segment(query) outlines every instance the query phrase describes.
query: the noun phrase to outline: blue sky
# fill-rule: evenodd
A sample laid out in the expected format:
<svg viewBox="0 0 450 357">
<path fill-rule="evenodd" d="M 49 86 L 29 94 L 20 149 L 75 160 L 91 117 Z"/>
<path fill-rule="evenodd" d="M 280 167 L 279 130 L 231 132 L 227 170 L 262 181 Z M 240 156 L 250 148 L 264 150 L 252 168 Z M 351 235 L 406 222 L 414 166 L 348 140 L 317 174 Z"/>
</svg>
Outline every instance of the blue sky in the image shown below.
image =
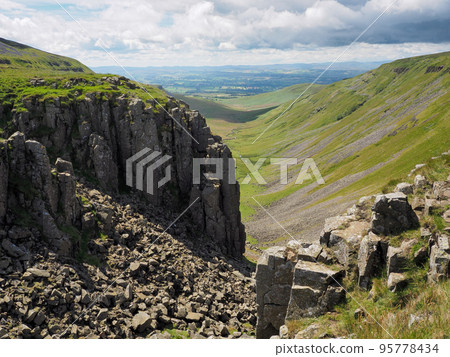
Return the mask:
<svg viewBox="0 0 450 357">
<path fill-rule="evenodd" d="M 70 16 L 53 0 L 36 1 L 0 0 L 0 37 L 18 41 L 51 52 L 74 57 L 91 66 L 115 65 L 114 61 L 98 45 L 106 47 L 120 63 L 127 66 L 182 65 L 260 64 L 332 61 L 381 13 L 391 4 L 393 0 L 232 0 L 203 1 L 193 0 L 138 1 L 98 0 L 61 1 L 62 6 L 69 12 Z M 379 61 L 450 50 L 450 0 L 398 0 L 341 59 L 347 61 Z"/>
</svg>

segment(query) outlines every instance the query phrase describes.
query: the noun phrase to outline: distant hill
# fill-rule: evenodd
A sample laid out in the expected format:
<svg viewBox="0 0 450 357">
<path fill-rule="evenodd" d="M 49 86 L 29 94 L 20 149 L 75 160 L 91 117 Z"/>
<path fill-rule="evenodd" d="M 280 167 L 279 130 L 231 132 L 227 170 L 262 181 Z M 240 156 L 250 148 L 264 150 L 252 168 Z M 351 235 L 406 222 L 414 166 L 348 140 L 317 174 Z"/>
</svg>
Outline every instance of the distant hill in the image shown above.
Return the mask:
<svg viewBox="0 0 450 357">
<path fill-rule="evenodd" d="M 32 72 L 39 71 L 67 72 L 86 73 L 94 73 L 91 69 L 74 59 L 45 52 L 23 44 L 1 38 L 0 39 L 0 72 L 6 71 L 16 70 Z"/>
<path fill-rule="evenodd" d="M 306 239 L 317 235 L 326 216 L 342 213 L 359 196 L 378 192 L 389 182 L 405 175 L 416 165 L 450 149 L 450 52 L 397 60 L 353 78 L 322 86 L 314 92 L 308 92 L 280 118 L 276 119 L 290 103 L 283 104 L 250 122 L 227 127 L 227 143 L 233 151 L 256 161 L 260 157 L 297 157 L 300 165 L 290 167 L 291 179 L 288 185 L 278 185 L 279 171 L 270 165 L 264 165 L 262 171 L 270 184 L 266 187 L 255 185 L 241 185 L 241 210 L 247 221 L 246 226 L 250 235 L 268 242 L 288 238 L 256 204 L 251 197 L 256 196 L 258 201 L 267 206 L 288 231 L 299 234 Z M 317 187 L 310 181 L 302 185 L 293 185 L 304 159 L 311 157 L 315 160 L 327 184 Z M 242 178 L 247 174 L 242 165 L 238 169 L 238 176 Z M 269 129 L 253 144 L 254 140 L 267 128 Z M 271 97 L 269 92 L 263 96 Z M 236 99 L 235 105 L 242 99 Z"/>
<path fill-rule="evenodd" d="M 327 63 L 311 64 L 295 64 L 253 65 L 244 65 L 180 67 L 127 67 L 126 71 L 122 68 L 115 66 L 92 68 L 99 73 L 111 73 L 128 76 L 127 72 L 132 74 L 135 79 L 146 83 L 162 85 L 168 92 L 211 99 L 223 99 L 260 94 L 275 91 L 286 87 L 303 83 L 310 83 L 319 76 L 328 65 Z M 378 67 L 380 63 L 367 63 L 346 62 L 333 65 L 331 69 L 322 75 L 317 84 L 329 84 L 347 78 L 351 78 L 368 70 Z"/>
</svg>

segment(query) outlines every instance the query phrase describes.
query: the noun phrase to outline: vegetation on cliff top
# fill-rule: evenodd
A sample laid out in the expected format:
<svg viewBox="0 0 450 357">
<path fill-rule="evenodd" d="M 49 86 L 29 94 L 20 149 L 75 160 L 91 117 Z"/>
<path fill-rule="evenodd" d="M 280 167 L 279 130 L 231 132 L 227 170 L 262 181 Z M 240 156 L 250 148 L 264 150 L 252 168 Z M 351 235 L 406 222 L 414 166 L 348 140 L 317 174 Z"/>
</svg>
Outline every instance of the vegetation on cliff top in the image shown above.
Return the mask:
<svg viewBox="0 0 450 357">
<path fill-rule="evenodd" d="M 57 99 L 63 104 L 84 99 L 87 94 L 95 93 L 98 98 L 115 100 L 114 98 L 123 95 L 139 98 L 148 103 L 154 104 L 155 110 L 159 110 L 158 105 L 154 103 L 153 98 L 163 105 L 168 101 L 167 94 L 160 88 L 135 82 L 122 77 L 96 74 L 87 67 L 73 59 L 48 53 L 20 44 L 0 38 L 0 110 L 3 106 L 8 113 L 18 112 L 27 110 L 24 106 L 23 100 L 33 98 L 41 101 Z M 0 113 L 0 137 L 11 118 Z"/>
</svg>

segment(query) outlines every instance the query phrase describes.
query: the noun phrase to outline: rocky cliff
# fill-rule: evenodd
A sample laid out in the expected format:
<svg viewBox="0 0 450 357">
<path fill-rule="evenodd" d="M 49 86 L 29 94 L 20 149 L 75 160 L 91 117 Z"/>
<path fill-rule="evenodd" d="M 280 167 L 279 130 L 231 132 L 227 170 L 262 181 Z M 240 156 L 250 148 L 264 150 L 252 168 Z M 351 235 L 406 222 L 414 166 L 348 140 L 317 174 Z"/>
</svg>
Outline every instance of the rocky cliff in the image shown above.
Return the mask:
<svg viewBox="0 0 450 357">
<path fill-rule="evenodd" d="M 85 178 L 77 176 L 70 162 L 59 158 L 52 164 L 43 145 L 34 140 L 26 140 L 24 133 L 16 132 L 5 142 L 0 143 L 0 292 L 0 338 L 131 338 L 138 337 L 161 338 L 227 338 L 250 337 L 255 323 L 254 280 L 240 273 L 250 274 L 247 268 L 236 261 L 234 267 L 223 256 L 218 245 L 199 233 L 189 217 L 182 217 L 172 226 L 178 214 L 164 207 L 151 206 L 135 194 L 104 194 Z"/>
<path fill-rule="evenodd" d="M 133 95 L 113 90 L 128 89 L 137 86 L 123 77 L 109 77 L 99 78 L 95 83 L 80 77 L 64 82 L 47 83 L 43 81 L 32 80 L 31 86 L 48 86 L 54 89 L 61 87 L 76 93 L 71 97 L 32 95 L 18 98 L 21 102 L 20 110 L 15 106 L 7 103 L 0 107 L 0 121 L 7 121 L 8 127 L 3 136 L 10 135 L 17 130 L 24 134 L 28 140 L 36 140 L 46 147 L 52 161 L 59 157 L 72 163 L 77 172 L 96 181 L 100 188 L 106 192 L 114 194 L 125 187 L 126 160 L 144 148 L 161 152 L 171 156 L 171 181 L 152 195 L 146 195 L 145 199 L 154 205 L 181 209 L 198 198 L 191 210 L 192 217 L 200 232 L 205 232 L 226 255 L 240 257 L 244 251 L 245 231 L 240 219 L 239 204 L 239 186 L 203 178 L 200 185 L 193 185 L 192 158 L 214 157 L 227 159 L 232 157 L 230 151 L 221 141 L 220 137 L 212 135 L 203 118 L 198 112 L 189 110 L 188 105 L 166 97 L 163 110 L 152 98 L 146 101 Z M 51 177 L 43 183 L 48 200 L 50 213 L 55 212 L 55 189 L 49 184 Z M 16 166 L 9 167 L 5 162 L 2 177 L 9 169 L 9 175 L 18 178 L 24 175 Z M 103 84 L 111 85 L 111 90 L 106 93 L 95 91 L 95 86 Z M 0 212 L 4 218 L 8 201 L 0 197 L 3 203 Z M 155 182 L 165 173 L 160 169 L 155 172 Z M 37 142 L 29 145 L 40 146 Z"/>
<path fill-rule="evenodd" d="M 254 280 L 250 278 L 250 268 L 239 261 L 244 247 L 245 235 L 239 212 L 239 187 L 203 177 L 199 185 L 192 185 L 192 158 L 231 157 L 228 148 L 212 135 L 200 114 L 173 99 L 166 101 L 164 111 L 131 95 L 87 93 L 85 97 L 73 101 L 66 98 L 33 96 L 21 97 L 22 110 L 7 103 L 0 108 L 3 138 L 0 142 L 0 324 L 0 338 L 126 338 L 141 337 L 164 338 L 226 338 L 251 337 L 256 320 L 255 313 Z M 153 196 L 128 188 L 124 185 L 126 160 L 144 148 L 149 148 L 171 156 L 171 181 Z M 104 77 L 116 86 L 126 85 L 128 79 Z M 197 198 L 191 212 L 179 218 L 179 213 Z M 74 79 L 65 84 L 69 86 L 82 80 Z M 156 171 L 156 179 L 164 174 Z"/>
</svg>

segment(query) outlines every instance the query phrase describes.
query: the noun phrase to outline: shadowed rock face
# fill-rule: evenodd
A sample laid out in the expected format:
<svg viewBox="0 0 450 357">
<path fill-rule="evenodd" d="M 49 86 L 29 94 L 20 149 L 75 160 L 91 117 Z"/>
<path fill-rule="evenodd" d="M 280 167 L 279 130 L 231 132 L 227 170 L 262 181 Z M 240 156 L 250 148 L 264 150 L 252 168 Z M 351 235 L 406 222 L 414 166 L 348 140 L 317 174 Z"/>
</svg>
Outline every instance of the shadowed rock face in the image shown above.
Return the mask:
<svg viewBox="0 0 450 357">
<path fill-rule="evenodd" d="M 345 298 L 345 292 L 341 285 L 344 270 L 336 270 L 317 262 L 316 258 L 321 253 L 321 247 L 314 244 L 305 243 L 301 244 L 295 241 L 290 241 L 286 247 L 272 247 L 266 250 L 258 261 L 256 276 L 257 310 L 258 317 L 256 334 L 258 338 L 269 338 L 276 335 L 286 320 L 294 320 L 304 317 L 316 317 L 330 310 Z"/>
<path fill-rule="evenodd" d="M 380 195 L 376 197 L 374 205 L 372 209 L 373 213 L 372 222 L 372 231 L 379 234 L 396 234 L 408 229 L 415 228 L 418 226 L 418 218 L 410 205 L 405 194 L 401 192 L 396 192 L 384 195 Z"/>
<path fill-rule="evenodd" d="M 156 205 L 170 208 L 183 209 L 193 200 L 198 199 L 191 209 L 192 216 L 199 230 L 212 238 L 224 253 L 231 256 L 240 257 L 244 251 L 245 241 L 245 230 L 241 220 L 239 209 L 239 184 L 231 185 L 221 180 L 215 181 L 202 177 L 200 185 L 193 185 L 192 160 L 196 158 L 212 157 L 225 159 L 224 177 L 228 177 L 228 158 L 233 157 L 227 146 L 221 143 L 221 138 L 212 135 L 203 117 L 197 111 L 191 111 L 174 100 L 170 99 L 163 110 L 156 111 L 154 102 L 145 103 L 140 99 L 123 96 L 103 99 L 93 94 L 87 94 L 85 99 L 62 104 L 58 98 L 41 102 L 34 98 L 25 99 L 24 105 L 28 110 L 13 115 L 13 123 L 16 129 L 24 133 L 27 139 L 36 139 L 46 147 L 51 149 L 51 159 L 58 157 L 73 163 L 74 168 L 94 177 L 104 192 L 117 193 L 120 187 L 124 186 L 126 171 L 126 160 L 145 148 L 161 152 L 171 156 L 171 181 L 150 196 L 136 191 L 136 195 L 145 195 L 147 200 Z M 6 185 L 0 187 L 0 221 L 4 215 L 5 205 L 3 197 Z M 154 173 L 154 181 L 158 182 L 165 174 L 165 168 L 158 168 Z M 0 181 L 4 180 L 6 170 L 2 170 Z M 40 132 L 39 137 L 32 137 L 36 132 Z"/>
</svg>

